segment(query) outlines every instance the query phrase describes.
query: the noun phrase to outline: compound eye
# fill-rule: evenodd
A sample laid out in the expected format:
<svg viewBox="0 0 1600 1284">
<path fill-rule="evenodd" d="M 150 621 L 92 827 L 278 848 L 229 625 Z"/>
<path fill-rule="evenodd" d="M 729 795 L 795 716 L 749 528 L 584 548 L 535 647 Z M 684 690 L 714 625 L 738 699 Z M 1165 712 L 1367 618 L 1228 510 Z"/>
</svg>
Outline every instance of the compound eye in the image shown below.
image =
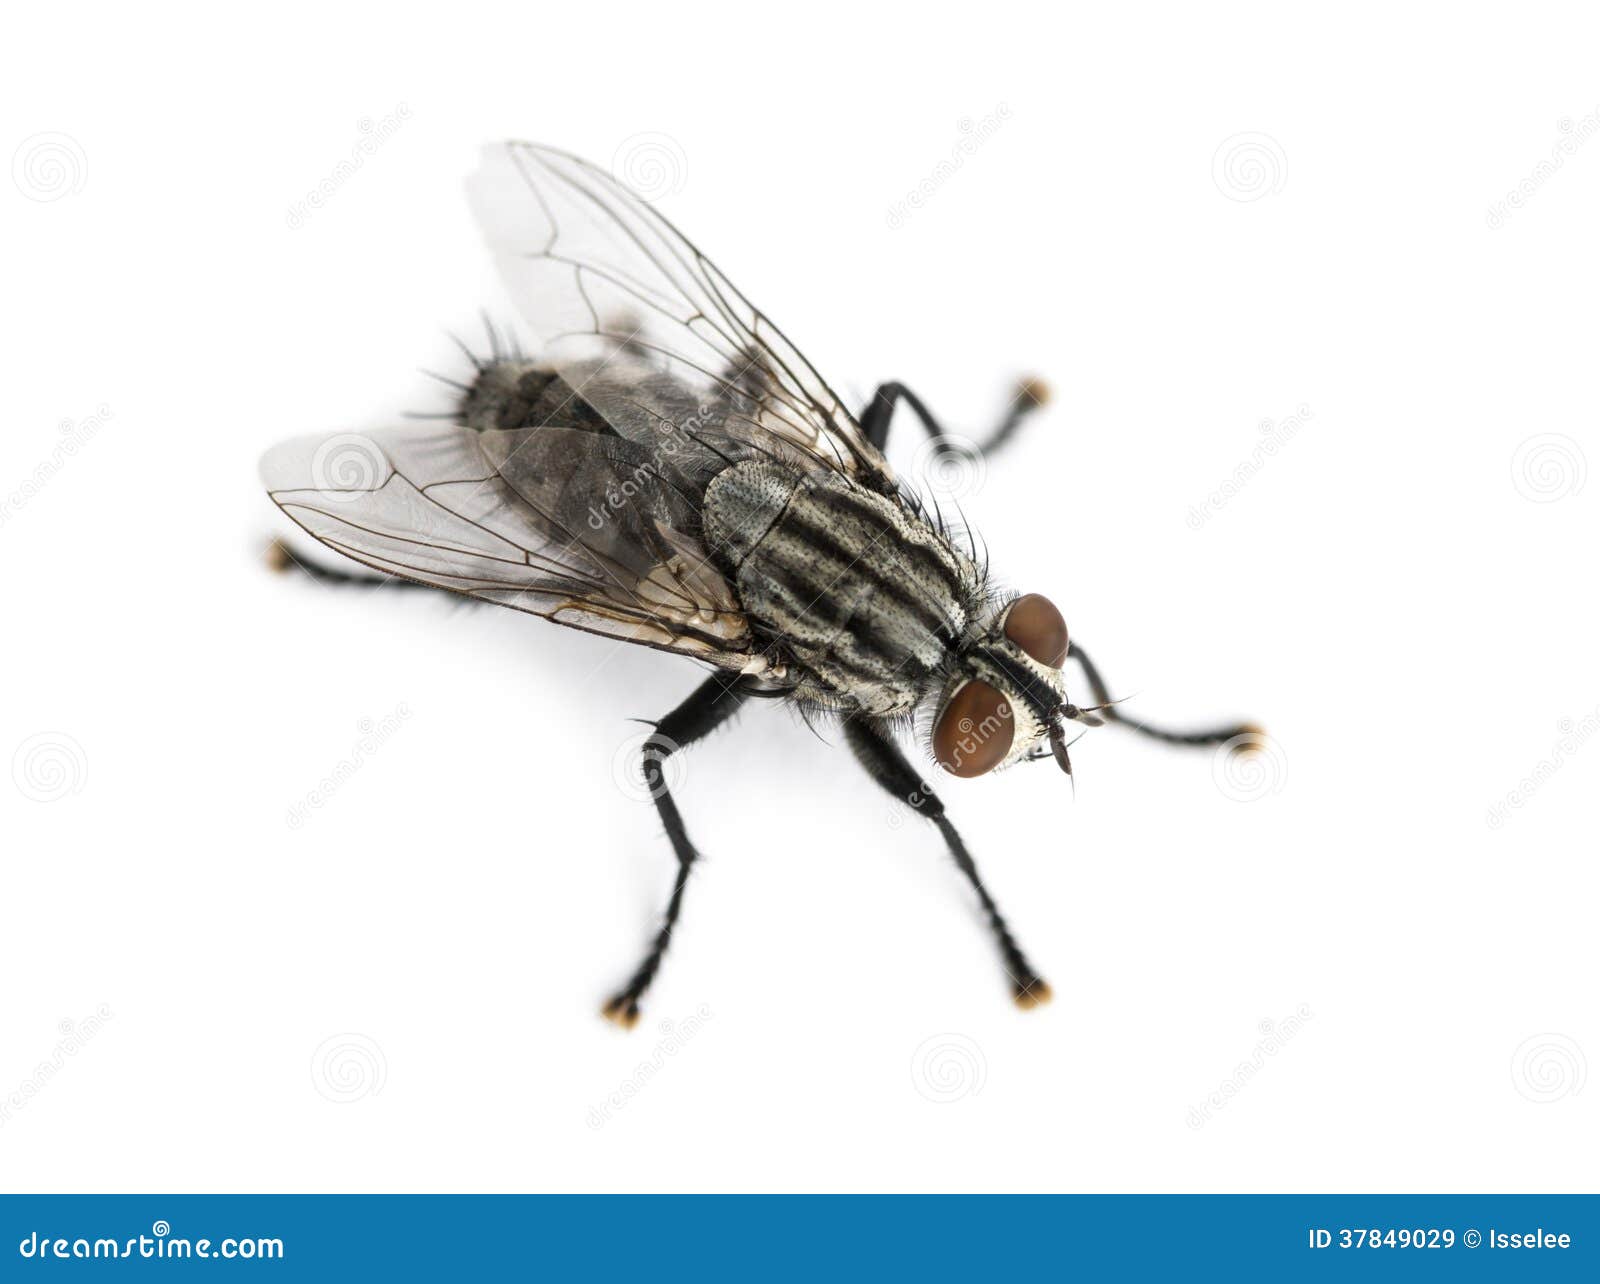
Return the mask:
<svg viewBox="0 0 1600 1284">
<path fill-rule="evenodd" d="M 939 714 L 933 730 L 932 745 L 935 758 L 945 770 L 959 777 L 978 777 L 999 765 L 1009 755 L 1015 732 L 1015 722 L 1008 698 L 993 686 L 980 680 L 969 680 L 955 691 Z"/>
<path fill-rule="evenodd" d="M 1061 669 L 1067 657 L 1069 644 L 1067 627 L 1061 613 L 1047 598 L 1037 594 L 1028 594 L 1017 599 L 1008 610 L 1004 627 L 1005 636 L 1034 660 L 1051 668 Z"/>
</svg>

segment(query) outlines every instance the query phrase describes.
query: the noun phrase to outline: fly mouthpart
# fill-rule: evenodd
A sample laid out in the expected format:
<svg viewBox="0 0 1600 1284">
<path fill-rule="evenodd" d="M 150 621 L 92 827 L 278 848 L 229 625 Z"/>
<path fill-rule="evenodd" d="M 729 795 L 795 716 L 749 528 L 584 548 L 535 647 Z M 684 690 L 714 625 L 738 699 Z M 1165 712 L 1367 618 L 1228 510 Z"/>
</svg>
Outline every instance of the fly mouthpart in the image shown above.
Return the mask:
<svg viewBox="0 0 1600 1284">
<path fill-rule="evenodd" d="M 1047 731 L 1053 756 L 1061 770 L 1071 779 L 1073 774 L 1069 753 L 1070 743 L 1065 738 L 1065 718 L 1070 716 L 1067 711 L 1073 709 L 1073 706 L 1064 704 L 1056 706 L 1047 722 Z M 1075 779 L 1073 785 L 1075 792 Z"/>
<path fill-rule="evenodd" d="M 1064 701 L 1053 708 L 1047 720 L 1047 732 L 1051 748 L 1051 753 L 1058 765 L 1071 781 L 1075 798 L 1076 785 L 1069 751 L 1087 732 L 1081 732 L 1069 742 L 1066 738 L 1065 725 L 1067 721 L 1076 721 L 1088 726 L 1104 726 L 1104 720 L 1096 716 L 1099 711 L 1108 708 L 1109 704 L 1083 709 Z"/>
</svg>

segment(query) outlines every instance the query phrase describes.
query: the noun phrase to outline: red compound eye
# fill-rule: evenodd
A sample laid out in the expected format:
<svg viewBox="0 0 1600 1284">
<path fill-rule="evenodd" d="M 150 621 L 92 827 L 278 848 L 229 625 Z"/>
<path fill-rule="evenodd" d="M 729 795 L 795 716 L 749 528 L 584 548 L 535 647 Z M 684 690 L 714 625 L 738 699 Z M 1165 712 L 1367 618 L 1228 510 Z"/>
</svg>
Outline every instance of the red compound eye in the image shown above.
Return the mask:
<svg viewBox="0 0 1600 1284">
<path fill-rule="evenodd" d="M 975 777 L 988 772 L 1005 760 L 1010 751 L 1015 731 L 1015 723 L 1009 701 L 1003 693 L 982 680 L 970 680 L 955 691 L 939 714 L 933 730 L 932 745 L 935 758 L 944 769 L 959 777 Z"/>
<path fill-rule="evenodd" d="M 1017 599 L 1008 610 L 1004 627 L 1005 636 L 1034 660 L 1051 668 L 1061 668 L 1067 658 L 1069 643 L 1067 627 L 1059 610 L 1046 598 L 1038 594 L 1028 594 Z"/>
</svg>

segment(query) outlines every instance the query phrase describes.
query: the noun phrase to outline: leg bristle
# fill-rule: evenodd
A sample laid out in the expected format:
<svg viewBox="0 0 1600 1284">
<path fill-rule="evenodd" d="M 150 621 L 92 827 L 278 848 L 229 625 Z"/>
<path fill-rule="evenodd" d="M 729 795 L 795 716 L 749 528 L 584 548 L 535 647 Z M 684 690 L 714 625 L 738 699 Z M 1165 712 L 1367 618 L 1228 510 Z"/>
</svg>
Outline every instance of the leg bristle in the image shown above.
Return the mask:
<svg viewBox="0 0 1600 1284">
<path fill-rule="evenodd" d="M 268 544 L 264 553 L 264 559 L 269 569 L 276 573 L 285 573 L 294 565 L 294 558 L 287 545 L 280 539 L 274 538 Z"/>
</svg>

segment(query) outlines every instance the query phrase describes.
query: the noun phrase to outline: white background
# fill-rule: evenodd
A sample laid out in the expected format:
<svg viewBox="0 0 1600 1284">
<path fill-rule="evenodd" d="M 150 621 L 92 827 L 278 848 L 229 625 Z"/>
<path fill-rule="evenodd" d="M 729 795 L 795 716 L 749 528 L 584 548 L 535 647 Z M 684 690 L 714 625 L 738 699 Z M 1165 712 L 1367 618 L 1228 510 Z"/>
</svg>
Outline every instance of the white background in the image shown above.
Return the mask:
<svg viewBox="0 0 1600 1284">
<path fill-rule="evenodd" d="M 1600 1134 L 1594 922 L 1599 618 L 1594 587 L 1600 464 L 1598 19 L 1583 7 L 1334 11 L 912 7 L 451 6 L 422 13 L 281 4 L 250 12 L 30 6 L 11 14 L 0 64 L 3 311 L 0 567 L 5 596 L 0 798 L 0 1181 L 7 1189 L 1043 1189 L 1090 1190 L 1593 1189 Z M 1057 399 L 963 502 L 1009 583 L 1050 594 L 1135 712 L 1179 723 L 1254 715 L 1275 738 L 1253 778 L 1108 728 L 1077 746 L 1077 797 L 1048 765 L 941 788 L 1056 1002 L 1015 1011 L 970 897 L 930 827 L 895 814 L 837 743 L 764 706 L 687 758 L 679 799 L 706 860 L 641 1028 L 626 1036 L 596 1014 L 646 942 L 673 873 L 657 819 L 612 783 L 618 747 L 696 685 L 696 667 L 493 609 L 335 592 L 266 573 L 259 548 L 282 525 L 254 480 L 257 455 L 281 436 L 368 428 L 446 403 L 419 368 L 462 369 L 442 331 L 470 331 L 480 306 L 509 321 L 460 193 L 481 141 L 526 136 L 639 171 L 673 217 L 855 398 L 899 377 L 961 430 L 982 430 L 1020 373 L 1047 376 Z M 289 812 L 353 754 L 361 766 L 295 829 Z M 358 724 L 404 710 L 397 730 L 369 755 Z M 918 432 L 899 421 L 890 453 L 909 467 Z"/>
</svg>

